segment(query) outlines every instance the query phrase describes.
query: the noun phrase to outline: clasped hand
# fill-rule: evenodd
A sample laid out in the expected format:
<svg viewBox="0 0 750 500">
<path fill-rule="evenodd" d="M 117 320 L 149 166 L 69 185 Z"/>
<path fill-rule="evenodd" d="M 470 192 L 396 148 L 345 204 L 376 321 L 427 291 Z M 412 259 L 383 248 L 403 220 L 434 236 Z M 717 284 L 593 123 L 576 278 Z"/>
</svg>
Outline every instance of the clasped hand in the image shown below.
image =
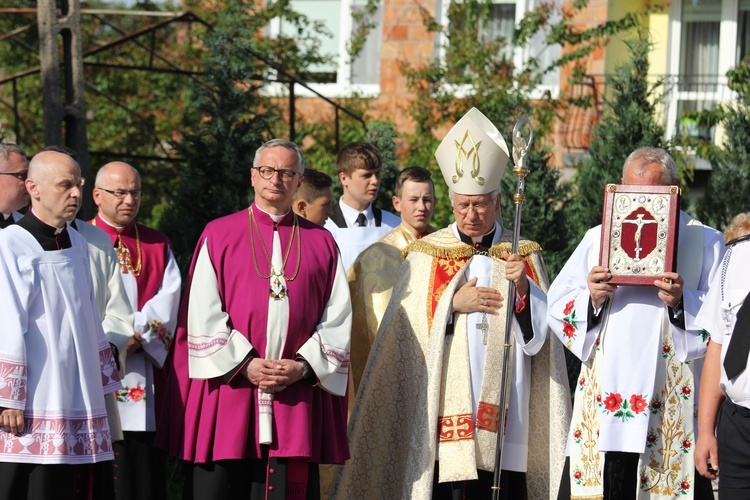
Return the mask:
<svg viewBox="0 0 750 500">
<path fill-rule="evenodd" d="M 302 379 L 303 377 L 303 366 L 301 362 L 289 359 L 271 360 L 259 358 L 253 358 L 246 366 L 242 374 L 254 385 L 260 389 L 269 392 L 279 392 L 284 390 L 288 386 Z"/>
<path fill-rule="evenodd" d="M 475 286 L 478 280 L 475 276 L 465 284 L 453 295 L 452 312 L 468 313 L 477 312 L 484 312 L 496 315 L 503 302 L 503 298 L 500 292 L 493 288 Z M 502 257 L 506 262 L 505 276 L 507 280 L 515 283 L 517 292 L 521 297 L 528 293 L 529 285 L 525 270 L 525 261 L 519 254 L 510 254 L 504 251 Z"/>
</svg>

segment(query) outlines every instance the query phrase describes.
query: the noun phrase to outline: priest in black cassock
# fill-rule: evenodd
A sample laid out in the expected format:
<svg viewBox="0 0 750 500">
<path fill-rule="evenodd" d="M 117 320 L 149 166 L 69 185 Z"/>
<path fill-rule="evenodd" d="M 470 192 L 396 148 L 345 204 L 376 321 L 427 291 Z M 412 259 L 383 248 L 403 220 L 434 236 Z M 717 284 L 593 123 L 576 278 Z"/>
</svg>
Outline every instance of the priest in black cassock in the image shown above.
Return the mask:
<svg viewBox="0 0 750 500">
<path fill-rule="evenodd" d="M 92 464 L 113 459 L 112 442 L 103 395 L 121 387 L 116 365 L 97 310 L 89 267 L 89 253 L 85 239 L 66 224 L 80 209 L 83 181 L 77 162 L 63 153 L 45 152 L 36 155 L 30 164 L 26 184 L 33 206 L 21 220 L 0 232 L 0 317 L 3 322 L 0 349 L 0 499 L 65 499 L 92 498 L 93 471 Z"/>
</svg>

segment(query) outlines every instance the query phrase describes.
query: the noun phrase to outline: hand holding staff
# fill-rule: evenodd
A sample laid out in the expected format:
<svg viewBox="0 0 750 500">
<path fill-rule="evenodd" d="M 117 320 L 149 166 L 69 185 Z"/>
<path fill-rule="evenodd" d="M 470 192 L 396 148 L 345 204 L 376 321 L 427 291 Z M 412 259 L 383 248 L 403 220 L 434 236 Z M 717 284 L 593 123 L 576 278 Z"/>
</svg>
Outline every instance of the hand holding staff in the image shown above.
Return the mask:
<svg viewBox="0 0 750 500">
<path fill-rule="evenodd" d="M 507 410 L 510 388 L 510 354 L 513 313 L 513 303 L 516 292 L 515 282 L 510 281 L 507 297 L 508 309 L 504 335 L 504 349 L 501 391 L 499 407 L 500 411 L 499 415 L 495 465 L 493 487 L 493 500 L 499 500 L 503 443 L 506 421 L 505 417 Z M 515 216 L 513 234 L 512 253 L 517 255 L 520 237 L 521 208 L 525 198 L 524 192 L 525 188 L 525 177 L 529 174 L 529 169 L 525 167 L 525 159 L 533 138 L 533 130 L 530 121 L 525 117 L 521 117 L 514 127 L 512 141 L 512 154 L 514 161 L 513 173 L 517 176 L 517 188 L 513 198 L 515 205 Z M 524 138 L 521 131 L 527 124 L 529 131 L 528 139 Z"/>
</svg>

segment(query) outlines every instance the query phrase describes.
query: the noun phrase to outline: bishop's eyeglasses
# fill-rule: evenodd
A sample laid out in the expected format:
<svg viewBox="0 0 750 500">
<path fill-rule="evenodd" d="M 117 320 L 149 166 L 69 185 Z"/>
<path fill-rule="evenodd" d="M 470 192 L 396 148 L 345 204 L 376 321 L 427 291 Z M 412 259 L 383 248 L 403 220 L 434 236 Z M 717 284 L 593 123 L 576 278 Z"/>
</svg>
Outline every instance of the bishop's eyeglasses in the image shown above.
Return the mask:
<svg viewBox="0 0 750 500">
<path fill-rule="evenodd" d="M 268 166 L 260 166 L 258 167 L 250 167 L 257 171 L 261 177 L 265 180 L 270 180 L 276 172 L 278 173 L 282 181 L 287 182 L 291 181 L 295 176 L 300 174 L 290 169 L 278 169 Z"/>
<path fill-rule="evenodd" d="M 142 193 L 142 189 L 130 190 L 119 189 L 115 190 L 111 190 L 99 187 L 96 188 L 100 190 L 108 193 L 114 196 L 118 199 L 123 199 L 130 195 L 133 199 L 137 199 L 141 197 Z"/>
</svg>

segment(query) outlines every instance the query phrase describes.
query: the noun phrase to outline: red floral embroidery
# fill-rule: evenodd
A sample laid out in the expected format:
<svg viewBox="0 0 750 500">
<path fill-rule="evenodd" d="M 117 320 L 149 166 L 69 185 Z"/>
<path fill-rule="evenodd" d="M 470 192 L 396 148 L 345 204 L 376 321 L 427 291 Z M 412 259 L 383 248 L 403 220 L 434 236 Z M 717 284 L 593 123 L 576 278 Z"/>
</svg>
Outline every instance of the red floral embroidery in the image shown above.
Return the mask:
<svg viewBox="0 0 750 500">
<path fill-rule="evenodd" d="M 682 481 L 680 486 L 682 490 L 688 490 L 690 489 L 690 485 L 689 481 Z"/>
<path fill-rule="evenodd" d="M 577 480 L 580 480 L 582 477 L 582 472 L 580 470 L 576 470 L 574 474 L 574 478 Z"/>
<path fill-rule="evenodd" d="M 581 438 L 582 434 L 582 432 L 580 429 L 576 429 L 574 432 L 574 438 L 577 439 Z"/>
<path fill-rule="evenodd" d="M 574 309 L 575 301 L 572 300 L 566 304 L 563 312 L 565 316 L 562 318 L 563 328 L 563 335 L 568 339 L 565 343 L 568 348 L 572 348 L 572 340 L 575 338 L 577 329 L 577 323 L 576 312 Z"/>
<path fill-rule="evenodd" d="M 661 411 L 662 407 L 662 403 L 660 399 L 656 396 L 652 400 L 650 404 L 651 408 L 651 413 L 653 414 L 657 414 Z"/>
<path fill-rule="evenodd" d="M 567 337 L 572 339 L 575 335 L 576 329 L 572 324 L 567 322 L 568 321 L 563 321 L 563 334 Z"/>
<path fill-rule="evenodd" d="M 692 449 L 692 442 L 693 436 L 692 432 L 688 432 L 685 436 L 681 443 L 681 447 L 680 445 L 681 450 L 684 454 L 691 453 Z"/>
<path fill-rule="evenodd" d="M 570 314 L 573 310 L 575 304 L 575 300 L 571 300 L 571 301 L 567 303 L 565 307 L 563 312 L 566 316 Z"/>
<path fill-rule="evenodd" d="M 601 403 L 602 402 L 602 398 L 601 394 L 597 394 L 596 397 L 596 401 L 597 403 Z"/>
<path fill-rule="evenodd" d="M 646 400 L 640 395 L 633 394 L 629 400 L 632 410 L 637 414 L 643 412 L 648 406 Z"/>
<path fill-rule="evenodd" d="M 128 393 L 128 397 L 133 401 L 136 402 L 142 400 L 145 395 L 145 391 L 142 387 L 138 386 L 134 387 L 131 387 Z"/>
<path fill-rule="evenodd" d="M 582 386 L 584 385 L 586 381 L 585 377 L 581 377 L 579 380 L 579 385 Z"/>
<path fill-rule="evenodd" d="M 620 406 L 623 400 L 620 394 L 616 393 L 610 393 L 610 395 L 605 399 L 604 403 L 606 410 L 612 412 L 617 410 Z"/>
<path fill-rule="evenodd" d="M 688 385 L 686 385 L 682 387 L 682 390 L 683 398 L 685 398 L 689 397 L 692 391 L 691 387 Z"/>
</svg>

